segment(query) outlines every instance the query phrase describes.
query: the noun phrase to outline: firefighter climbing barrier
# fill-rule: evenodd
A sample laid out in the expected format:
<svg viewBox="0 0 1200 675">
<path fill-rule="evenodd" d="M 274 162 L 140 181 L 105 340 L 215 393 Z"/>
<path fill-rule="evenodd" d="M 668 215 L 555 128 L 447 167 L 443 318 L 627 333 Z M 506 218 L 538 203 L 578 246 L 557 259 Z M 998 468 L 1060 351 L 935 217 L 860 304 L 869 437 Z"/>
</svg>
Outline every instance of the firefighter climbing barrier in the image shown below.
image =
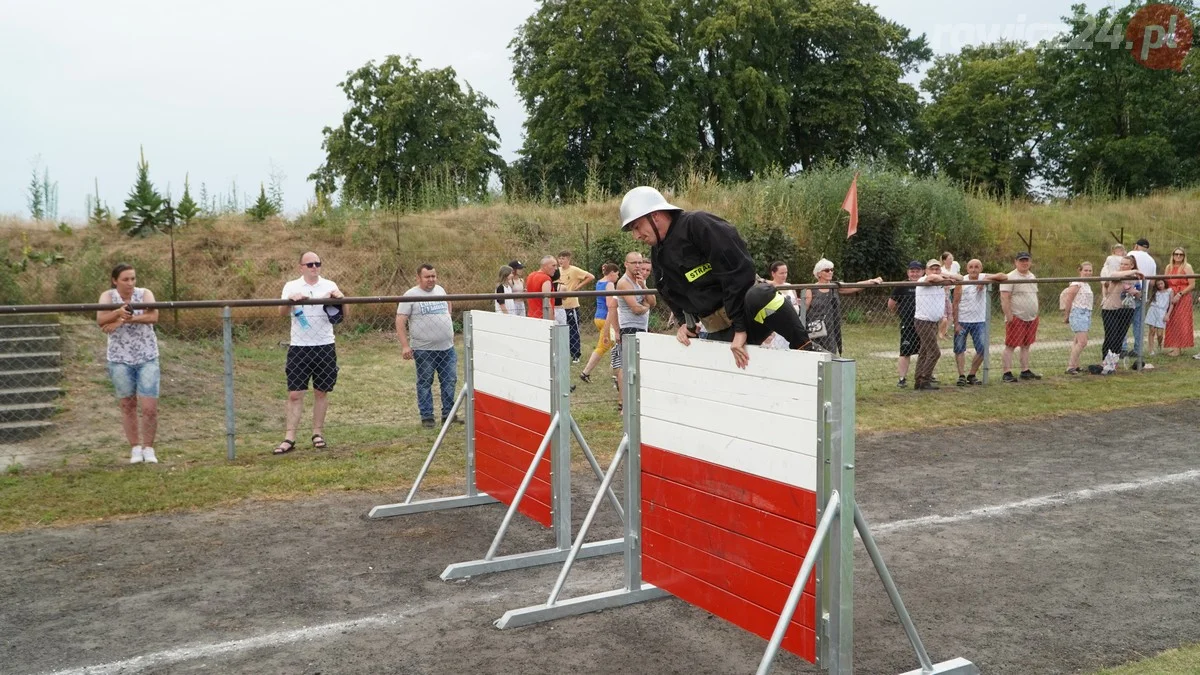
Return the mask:
<svg viewBox="0 0 1200 675">
<path fill-rule="evenodd" d="M 979 670 L 964 658 L 933 664 L 923 645 L 854 498 L 855 362 L 820 353 L 751 348 L 751 363 L 744 371 L 735 367 L 726 344 L 696 340 L 687 348 L 670 336 L 641 333 L 623 337 L 625 434 L 545 604 L 507 611 L 495 624 L 500 628 L 517 627 L 673 595 L 769 640 L 757 672 L 768 673 L 781 647 L 838 675 L 853 673 L 853 554 L 856 529 L 900 618 L 921 666 L 914 674 L 973 675 Z M 621 465 L 624 471 L 624 564 L 621 588 L 582 597 L 561 599 L 573 562 L 585 550 L 587 533 Z"/>
<path fill-rule="evenodd" d="M 570 468 L 572 439 L 578 444 L 598 478 L 605 476 L 570 411 L 570 361 L 568 328 L 553 321 L 473 310 L 464 314 L 464 384 L 404 502 L 373 507 L 368 515 L 374 519 L 502 502 L 508 506 L 494 539 L 482 559 L 449 565 L 441 576 L 444 580 L 563 562 L 572 548 Z M 413 501 L 453 424 L 453 418 L 462 410 L 466 437 L 466 493 L 459 496 Z M 514 518 L 518 513 L 552 530 L 555 542 L 554 548 L 499 556 L 498 551 Z M 577 554 L 578 558 L 618 553 L 624 549 L 623 538 L 585 544 Z M 623 518 L 623 508 L 608 485 L 603 491 Z"/>
</svg>

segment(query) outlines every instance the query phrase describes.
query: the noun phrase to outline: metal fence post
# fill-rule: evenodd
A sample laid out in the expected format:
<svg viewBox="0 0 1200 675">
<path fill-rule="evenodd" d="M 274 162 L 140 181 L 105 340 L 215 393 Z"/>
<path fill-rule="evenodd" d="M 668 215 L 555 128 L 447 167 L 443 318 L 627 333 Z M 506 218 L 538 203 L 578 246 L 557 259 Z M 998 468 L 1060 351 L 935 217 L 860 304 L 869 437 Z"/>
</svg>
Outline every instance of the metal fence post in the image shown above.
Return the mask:
<svg viewBox="0 0 1200 675">
<path fill-rule="evenodd" d="M 234 460 L 236 455 L 235 446 L 235 420 L 234 397 L 234 384 L 233 375 L 234 359 L 232 329 L 232 310 L 231 306 L 225 306 L 222 313 L 223 329 L 224 388 L 225 392 L 225 415 L 227 460 Z"/>
<path fill-rule="evenodd" d="M 1147 301 L 1153 286 L 1152 280 L 1144 279 L 1142 281 L 1143 288 L 1141 295 L 1138 299 L 1139 309 L 1134 316 L 1140 319 L 1136 328 L 1135 326 L 1136 336 L 1135 345 L 1140 347 L 1137 351 L 1135 362 L 1136 369 L 1140 372 L 1144 372 L 1144 353 L 1147 348 L 1145 341 L 1145 334 L 1146 316 L 1149 305 Z"/>
<path fill-rule="evenodd" d="M 983 288 L 984 298 L 983 303 L 986 311 L 983 331 L 984 353 L 984 357 L 982 365 L 982 381 L 985 386 L 989 383 L 990 357 L 990 327 L 993 314 L 991 304 L 991 284 L 985 284 Z"/>
<path fill-rule="evenodd" d="M 555 318 L 553 311 L 551 299 L 548 297 L 543 297 L 542 300 L 543 318 L 554 322 Z"/>
</svg>

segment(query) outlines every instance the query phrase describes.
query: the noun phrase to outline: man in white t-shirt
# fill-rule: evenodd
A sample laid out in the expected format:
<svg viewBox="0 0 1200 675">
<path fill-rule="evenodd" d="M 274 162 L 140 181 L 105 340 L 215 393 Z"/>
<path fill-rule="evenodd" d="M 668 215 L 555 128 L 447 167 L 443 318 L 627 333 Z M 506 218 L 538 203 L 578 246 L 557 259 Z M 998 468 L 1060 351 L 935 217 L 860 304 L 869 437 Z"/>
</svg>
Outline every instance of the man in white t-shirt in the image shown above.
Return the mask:
<svg viewBox="0 0 1200 675">
<path fill-rule="evenodd" d="M 953 348 L 958 374 L 957 386 L 979 385 L 983 383 L 976 376 L 982 364 L 986 350 L 986 325 L 988 314 L 987 294 L 984 284 L 955 286 L 951 319 L 954 326 L 954 335 Z M 967 275 L 965 279 L 973 281 L 988 280 L 995 282 L 1007 281 L 1007 274 L 982 274 L 982 262 L 976 258 L 967 262 Z M 965 374 L 965 355 L 968 335 L 972 340 L 975 353 L 969 373 Z"/>
<path fill-rule="evenodd" d="M 1151 280 L 1146 285 L 1147 293 L 1137 299 L 1133 320 L 1134 354 L 1142 355 L 1144 329 L 1143 322 L 1144 308 L 1150 297 L 1149 291 L 1154 288 L 1155 281 Z M 1134 250 L 1129 253 L 1137 262 L 1136 270 L 1146 277 L 1152 277 L 1157 275 L 1157 263 L 1149 253 L 1150 244 L 1147 239 L 1141 238 L 1136 243 Z"/>
<path fill-rule="evenodd" d="M 328 406 L 328 393 L 332 391 L 336 383 L 338 370 L 333 327 L 324 305 L 317 304 L 280 305 L 280 315 L 291 316 L 290 339 L 285 368 L 288 390 L 286 413 L 287 425 L 285 439 L 274 449 L 273 454 L 284 454 L 294 449 L 296 433 L 303 410 L 303 400 L 311 379 L 314 392 L 313 427 L 311 440 L 314 448 L 323 449 L 328 446 L 323 436 L 323 424 Z M 301 277 L 287 282 L 282 290 L 281 299 L 295 302 L 308 299 L 343 298 L 343 294 L 335 283 L 320 276 L 321 258 L 311 250 L 301 256 L 299 266 Z M 346 305 L 339 305 L 343 313 Z"/>
<path fill-rule="evenodd" d="M 946 291 L 941 285 L 952 276 L 943 276 L 940 260 L 931 259 L 926 264 L 925 275 L 918 280 L 923 284 L 915 287 L 915 301 L 914 324 L 920 344 L 914 390 L 938 390 L 938 386 L 932 382 L 933 373 L 941 354 L 938 339 L 939 324 L 945 316 L 946 302 Z"/>
<path fill-rule="evenodd" d="M 1036 283 L 1000 284 L 1001 304 L 1005 319 L 1005 347 L 1002 358 L 1004 370 L 1003 382 L 1015 383 L 1021 380 L 1040 380 L 1042 376 L 1030 369 L 1030 349 L 1036 338 L 1039 322 L 1038 288 Z M 1031 271 L 1032 260 L 1029 252 L 1020 252 L 1015 257 L 1015 269 L 1008 273 L 1008 281 L 1037 279 Z M 1020 364 L 1022 369 L 1018 379 L 1011 371 L 1013 352 L 1020 347 Z"/>
<path fill-rule="evenodd" d="M 457 357 L 454 345 L 454 335 L 450 302 L 435 298 L 446 295 L 445 289 L 439 285 L 436 268 L 429 264 L 422 264 L 418 271 L 418 284 L 403 295 L 421 299 L 421 301 L 398 303 L 395 325 L 404 360 L 414 360 L 416 367 L 416 384 L 418 407 L 423 427 L 431 428 L 435 427 L 432 393 L 432 386 L 435 372 L 439 381 L 443 427 L 447 423 L 454 405 L 457 380 Z M 456 415 L 450 422 L 461 423 Z"/>
</svg>

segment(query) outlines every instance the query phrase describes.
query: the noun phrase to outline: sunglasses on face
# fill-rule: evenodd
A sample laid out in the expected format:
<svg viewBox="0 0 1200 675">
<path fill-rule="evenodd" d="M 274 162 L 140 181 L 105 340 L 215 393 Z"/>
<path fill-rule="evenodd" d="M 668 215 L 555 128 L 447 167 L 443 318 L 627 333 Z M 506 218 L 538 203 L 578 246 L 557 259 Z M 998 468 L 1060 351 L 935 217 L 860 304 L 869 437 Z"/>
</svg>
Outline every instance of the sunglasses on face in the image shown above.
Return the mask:
<svg viewBox="0 0 1200 675">
<path fill-rule="evenodd" d="M 318 261 L 316 262 L 312 262 L 302 263 L 304 267 L 311 268 L 321 268 L 322 263 Z"/>
<path fill-rule="evenodd" d="M 1180 257 L 1184 256 L 1184 253 L 1180 252 L 1176 252 L 1172 254 L 1174 255 L 1172 256 Z"/>
</svg>

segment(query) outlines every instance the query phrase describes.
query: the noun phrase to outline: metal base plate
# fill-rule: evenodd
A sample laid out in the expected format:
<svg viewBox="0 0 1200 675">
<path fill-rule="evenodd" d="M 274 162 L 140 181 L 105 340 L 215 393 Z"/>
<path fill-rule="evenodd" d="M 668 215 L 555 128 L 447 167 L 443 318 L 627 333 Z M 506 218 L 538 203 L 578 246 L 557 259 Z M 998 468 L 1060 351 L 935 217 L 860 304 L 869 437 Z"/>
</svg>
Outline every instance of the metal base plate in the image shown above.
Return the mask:
<svg viewBox="0 0 1200 675">
<path fill-rule="evenodd" d="M 539 605 L 508 611 L 494 623 L 495 627 L 502 629 L 519 627 L 597 611 L 639 603 L 670 596 L 667 592 L 650 584 L 643 584 L 639 590 L 619 589 L 561 601 L 551 605 Z"/>
<path fill-rule="evenodd" d="M 556 549 L 558 548 L 497 557 L 490 560 L 480 560 L 451 564 L 441 574 L 441 580 L 457 579 L 498 572 L 564 562 L 570 553 L 570 548 Z M 623 553 L 626 545 L 623 538 L 584 544 L 577 558 L 586 558 L 612 554 Z"/>
<path fill-rule="evenodd" d="M 912 670 L 902 675 L 980 675 L 980 670 L 973 663 L 963 658 L 957 658 L 951 660 L 942 662 L 934 665 L 933 670 L 927 671 L 920 669 Z"/>
<path fill-rule="evenodd" d="M 414 502 L 375 506 L 368 514 L 368 518 L 375 519 L 426 512 L 445 510 L 497 503 L 496 499 L 482 493 L 475 496 L 462 496 L 423 500 Z"/>
</svg>

